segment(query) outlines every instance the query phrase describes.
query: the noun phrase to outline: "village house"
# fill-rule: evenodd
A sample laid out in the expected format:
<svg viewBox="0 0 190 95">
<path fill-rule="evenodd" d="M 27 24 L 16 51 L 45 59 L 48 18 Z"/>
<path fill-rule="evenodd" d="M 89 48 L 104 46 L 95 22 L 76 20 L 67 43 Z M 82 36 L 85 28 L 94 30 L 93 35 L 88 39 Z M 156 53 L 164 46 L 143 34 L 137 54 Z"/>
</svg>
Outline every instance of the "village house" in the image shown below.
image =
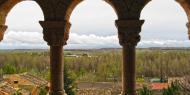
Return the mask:
<svg viewBox="0 0 190 95">
<path fill-rule="evenodd" d="M 48 81 L 45 80 L 38 77 L 32 75 L 28 73 L 22 73 L 24 74 L 19 74 L 5 75 L 4 74 L 3 79 L 0 83 L 0 95 L 11 95 L 17 92 L 22 93 L 22 95 L 38 95 L 40 88 L 45 87 L 47 91 L 48 89 L 49 91 L 49 86 L 50 88 Z"/>
</svg>

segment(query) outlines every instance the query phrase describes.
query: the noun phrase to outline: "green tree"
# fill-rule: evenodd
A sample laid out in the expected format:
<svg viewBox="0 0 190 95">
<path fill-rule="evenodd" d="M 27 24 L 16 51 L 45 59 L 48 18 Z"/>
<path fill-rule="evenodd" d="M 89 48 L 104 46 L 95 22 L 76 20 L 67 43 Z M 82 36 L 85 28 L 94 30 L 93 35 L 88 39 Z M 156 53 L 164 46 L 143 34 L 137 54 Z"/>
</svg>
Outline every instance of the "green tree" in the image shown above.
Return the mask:
<svg viewBox="0 0 190 95">
<path fill-rule="evenodd" d="M 67 68 L 68 68 L 66 64 L 64 67 L 64 87 L 65 91 L 67 94 L 68 95 L 74 95 L 77 93 L 75 91 L 76 87 L 74 81 L 75 83 L 75 79 L 71 77 L 70 73 L 69 73 Z"/>
<path fill-rule="evenodd" d="M 46 87 L 41 87 L 39 93 L 39 95 L 47 95 L 48 93 L 46 89 L 44 88 Z"/>
<path fill-rule="evenodd" d="M 14 66 L 11 64 L 6 64 L 3 68 L 3 73 L 6 74 L 13 74 L 18 73 L 15 71 L 17 71 L 15 66 Z"/>
</svg>

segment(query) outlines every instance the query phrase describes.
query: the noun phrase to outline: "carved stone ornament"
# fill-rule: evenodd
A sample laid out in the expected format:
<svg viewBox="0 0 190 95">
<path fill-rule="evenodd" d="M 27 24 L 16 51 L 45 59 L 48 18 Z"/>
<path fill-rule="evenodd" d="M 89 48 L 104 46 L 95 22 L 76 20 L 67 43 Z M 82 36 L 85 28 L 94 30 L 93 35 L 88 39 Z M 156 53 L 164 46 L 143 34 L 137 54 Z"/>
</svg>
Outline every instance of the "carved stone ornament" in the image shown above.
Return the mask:
<svg viewBox="0 0 190 95">
<path fill-rule="evenodd" d="M 43 28 L 44 40 L 49 44 L 47 45 L 54 46 L 62 46 L 67 44 L 67 40 L 69 39 L 69 32 L 71 24 L 69 22 L 65 21 L 62 22 L 58 21 L 40 21 L 40 23 Z"/>
<path fill-rule="evenodd" d="M 4 32 L 6 31 L 7 27 L 6 25 L 0 25 L 0 41 L 2 41 L 4 36 Z"/>
<path fill-rule="evenodd" d="M 139 34 L 141 32 L 141 28 L 144 22 L 144 20 L 117 20 L 116 23 L 116 25 L 118 29 L 118 33 L 119 41 L 120 45 L 124 46 L 125 45 L 129 45 L 136 46 L 138 42 L 139 42 L 141 38 Z"/>
</svg>

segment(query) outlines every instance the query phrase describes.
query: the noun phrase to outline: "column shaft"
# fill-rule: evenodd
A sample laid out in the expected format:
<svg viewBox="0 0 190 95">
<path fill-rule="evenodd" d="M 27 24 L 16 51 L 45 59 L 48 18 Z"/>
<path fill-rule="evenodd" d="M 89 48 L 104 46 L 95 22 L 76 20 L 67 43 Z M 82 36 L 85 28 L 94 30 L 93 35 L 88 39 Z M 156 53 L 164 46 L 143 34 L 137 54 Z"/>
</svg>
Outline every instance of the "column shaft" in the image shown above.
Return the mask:
<svg viewBox="0 0 190 95">
<path fill-rule="evenodd" d="M 50 75 L 51 73 L 50 77 L 51 75 L 50 79 L 51 78 L 50 82 L 51 84 L 50 95 L 64 95 L 64 88 L 63 73 L 63 68 L 64 70 L 63 66 L 62 57 L 63 50 L 63 46 L 50 46 L 50 73 L 51 71 Z"/>
<path fill-rule="evenodd" d="M 67 21 L 40 21 L 40 23 L 43 28 L 44 39 L 48 44 L 50 47 L 50 73 L 51 71 L 50 80 L 51 87 L 50 91 L 50 95 L 66 95 L 66 93 L 64 93 L 64 65 L 62 60 L 63 50 L 63 46 L 66 45 L 67 41 L 69 37 L 69 31 L 71 24 Z"/>
<path fill-rule="evenodd" d="M 122 76 L 122 83 L 123 81 L 122 87 L 123 85 L 122 94 L 125 95 L 136 95 L 135 92 L 135 46 L 129 45 L 124 45 L 123 48 L 123 64 L 122 68 L 123 66 L 122 71 L 123 69 Z"/>
<path fill-rule="evenodd" d="M 136 95 L 136 91 L 135 86 L 136 85 L 135 80 L 135 51 L 137 43 L 139 42 L 141 38 L 139 34 L 140 34 L 142 25 L 144 22 L 144 20 L 140 20 L 136 19 L 138 20 L 116 20 L 116 25 L 118 29 L 118 33 L 119 41 L 120 44 L 123 48 L 123 58 L 122 75 L 122 95 Z"/>
</svg>

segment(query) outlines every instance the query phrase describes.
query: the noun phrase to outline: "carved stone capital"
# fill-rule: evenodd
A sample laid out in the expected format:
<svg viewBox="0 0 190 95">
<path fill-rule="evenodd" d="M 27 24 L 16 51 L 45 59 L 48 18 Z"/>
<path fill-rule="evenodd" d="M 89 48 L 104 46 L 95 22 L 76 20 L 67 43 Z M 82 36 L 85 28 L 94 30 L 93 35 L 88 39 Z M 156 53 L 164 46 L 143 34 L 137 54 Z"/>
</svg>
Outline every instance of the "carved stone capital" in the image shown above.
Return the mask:
<svg viewBox="0 0 190 95">
<path fill-rule="evenodd" d="M 0 41 L 2 41 L 4 36 L 4 32 L 6 31 L 7 27 L 6 25 L 0 25 Z"/>
<path fill-rule="evenodd" d="M 67 40 L 69 39 L 69 33 L 71 25 L 69 22 L 65 21 L 40 21 L 40 23 L 43 28 L 44 40 L 49 44 L 47 45 L 54 46 L 62 46 L 67 44 Z"/>
<path fill-rule="evenodd" d="M 139 42 L 141 38 L 139 34 L 141 32 L 141 28 L 144 22 L 144 20 L 116 20 L 116 22 L 115 22 L 118 29 L 118 33 L 119 41 L 120 45 L 124 46 L 125 45 L 129 45 L 136 46 L 138 42 Z"/>
</svg>

